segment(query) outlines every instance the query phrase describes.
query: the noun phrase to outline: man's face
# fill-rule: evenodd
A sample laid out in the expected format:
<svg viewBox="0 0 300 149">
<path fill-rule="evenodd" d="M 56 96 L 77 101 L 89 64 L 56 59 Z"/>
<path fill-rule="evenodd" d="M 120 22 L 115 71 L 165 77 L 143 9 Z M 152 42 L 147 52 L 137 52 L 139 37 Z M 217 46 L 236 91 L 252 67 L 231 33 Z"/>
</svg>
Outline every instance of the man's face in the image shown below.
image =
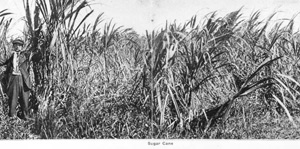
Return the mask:
<svg viewBox="0 0 300 149">
<path fill-rule="evenodd" d="M 13 44 L 13 50 L 16 51 L 21 51 L 22 47 L 22 45 L 20 44 Z"/>
</svg>

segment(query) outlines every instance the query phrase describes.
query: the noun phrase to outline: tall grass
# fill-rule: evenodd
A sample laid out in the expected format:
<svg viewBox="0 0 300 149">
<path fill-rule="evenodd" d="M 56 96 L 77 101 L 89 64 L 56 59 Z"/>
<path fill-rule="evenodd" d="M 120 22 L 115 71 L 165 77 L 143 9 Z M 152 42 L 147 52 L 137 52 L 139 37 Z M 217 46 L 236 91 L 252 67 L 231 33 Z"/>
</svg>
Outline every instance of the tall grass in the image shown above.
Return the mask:
<svg viewBox="0 0 300 149">
<path fill-rule="evenodd" d="M 185 23 L 166 23 L 165 27 L 158 31 L 147 31 L 145 36 L 140 36 L 132 30 L 117 25 L 110 21 L 106 23 L 103 19 L 103 13 L 98 15 L 94 23 L 86 25 L 86 19 L 93 13 L 92 9 L 81 19 L 77 16 L 91 5 L 85 0 L 57 1 L 37 0 L 34 7 L 30 8 L 27 0 L 24 2 L 27 29 L 25 33 L 26 40 L 31 46 L 34 81 L 34 88 L 31 98 L 31 107 L 38 106 L 38 111 L 31 110 L 35 120 L 25 122 L 8 118 L 3 112 L 1 116 L 1 138 L 41 138 L 46 139 L 69 138 L 271 138 L 275 136 L 271 130 L 263 129 L 267 132 L 256 132 L 272 122 L 270 129 L 274 127 L 284 128 L 286 132 L 295 131 L 289 136 L 281 136 L 295 138 L 297 133 L 299 110 L 299 80 L 298 75 L 299 33 L 294 30 L 293 19 L 289 20 L 288 24 L 284 27 L 282 22 L 271 24 L 274 14 L 265 20 L 260 20 L 260 11 L 255 12 L 247 19 L 242 19 L 242 10 L 238 10 L 219 18 L 216 12 L 209 14 L 207 18 L 199 19 L 195 16 Z M 1 39 L 5 39 L 10 20 L 2 19 L 0 26 Z M 8 49 L 9 41 L 1 40 L 0 47 Z M 5 11 L 0 11 L 0 18 L 9 14 Z M 265 118 L 271 121 L 264 122 Z"/>
</svg>

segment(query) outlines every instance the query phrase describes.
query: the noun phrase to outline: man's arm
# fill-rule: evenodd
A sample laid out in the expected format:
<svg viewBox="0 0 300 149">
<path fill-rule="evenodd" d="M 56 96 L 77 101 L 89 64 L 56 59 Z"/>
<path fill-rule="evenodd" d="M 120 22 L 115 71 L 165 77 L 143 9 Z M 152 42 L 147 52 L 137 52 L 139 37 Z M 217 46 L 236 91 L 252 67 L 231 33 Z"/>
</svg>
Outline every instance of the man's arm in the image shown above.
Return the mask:
<svg viewBox="0 0 300 149">
<path fill-rule="evenodd" d="M 9 61 L 12 57 L 12 52 L 7 52 L 5 55 L 4 52 L 0 58 L 0 66 L 2 66 L 7 65 Z"/>
</svg>

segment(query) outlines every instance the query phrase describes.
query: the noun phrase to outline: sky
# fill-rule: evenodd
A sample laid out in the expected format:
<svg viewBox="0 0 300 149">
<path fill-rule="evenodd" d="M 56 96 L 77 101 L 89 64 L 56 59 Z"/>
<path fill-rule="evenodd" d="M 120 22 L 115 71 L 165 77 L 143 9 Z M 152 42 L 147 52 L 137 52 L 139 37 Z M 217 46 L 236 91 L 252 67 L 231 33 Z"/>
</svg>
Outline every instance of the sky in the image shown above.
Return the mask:
<svg viewBox="0 0 300 149">
<path fill-rule="evenodd" d="M 91 4 L 91 8 L 95 11 L 87 21 L 92 23 L 100 13 L 104 12 L 104 22 L 108 22 L 112 19 L 113 22 L 120 26 L 123 26 L 127 28 L 132 28 L 140 34 L 145 34 L 145 30 L 156 30 L 165 25 L 166 21 L 173 22 L 175 19 L 177 23 L 183 23 L 188 20 L 194 15 L 196 15 L 200 18 L 202 18 L 210 12 L 217 11 L 218 16 L 223 16 L 242 7 L 243 16 L 247 18 L 253 12 L 257 10 L 261 10 L 262 15 L 261 19 L 264 19 L 276 11 L 278 13 L 274 19 L 291 18 L 296 14 L 300 12 L 300 0 L 90 0 Z M 23 7 L 23 0 L 0 0 L 0 10 L 7 9 L 15 14 L 10 15 L 13 20 L 9 33 L 10 35 L 15 36 L 21 34 L 24 25 L 22 19 L 25 13 Z M 298 16 L 296 20 L 300 20 L 300 16 Z M 82 11 L 87 13 L 89 10 Z M 33 0 L 28 0 L 32 3 L 33 3 Z M 299 24 L 295 28 L 299 28 Z"/>
</svg>

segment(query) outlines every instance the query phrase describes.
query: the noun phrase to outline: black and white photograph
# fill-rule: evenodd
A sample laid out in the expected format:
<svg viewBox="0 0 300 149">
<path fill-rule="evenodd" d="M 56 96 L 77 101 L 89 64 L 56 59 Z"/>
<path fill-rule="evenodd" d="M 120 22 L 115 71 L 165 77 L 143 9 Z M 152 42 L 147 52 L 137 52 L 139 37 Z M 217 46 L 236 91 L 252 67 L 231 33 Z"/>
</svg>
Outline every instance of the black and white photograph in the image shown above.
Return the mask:
<svg viewBox="0 0 300 149">
<path fill-rule="evenodd" d="M 299 146 L 300 128 L 300 0 L 0 0 L 0 144 L 18 145 L 18 148 L 32 145 L 45 148 L 67 148 L 61 144 L 69 144 L 74 148 L 200 148 L 230 148 L 234 147 L 251 148 L 258 146 L 264 148 L 279 147 L 286 148 Z"/>
</svg>

